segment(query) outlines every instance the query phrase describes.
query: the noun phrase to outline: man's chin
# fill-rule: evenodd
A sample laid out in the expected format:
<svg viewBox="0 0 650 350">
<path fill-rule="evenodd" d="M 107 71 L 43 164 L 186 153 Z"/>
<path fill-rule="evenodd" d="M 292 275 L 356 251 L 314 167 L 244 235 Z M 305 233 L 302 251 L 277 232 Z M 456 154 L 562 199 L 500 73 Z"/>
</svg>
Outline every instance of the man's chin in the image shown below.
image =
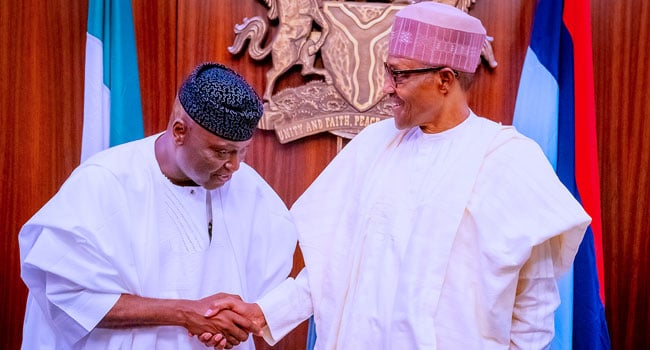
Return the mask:
<svg viewBox="0 0 650 350">
<path fill-rule="evenodd" d="M 204 189 L 209 190 L 214 190 L 218 188 L 223 186 L 226 183 L 222 181 L 219 182 L 212 182 L 208 184 L 204 184 L 203 187 Z"/>
<path fill-rule="evenodd" d="M 223 186 L 224 184 L 228 182 L 231 178 L 230 176 L 226 177 L 225 177 L 216 176 L 211 178 L 209 183 L 205 183 L 204 182 L 203 187 L 208 190 L 213 190 Z"/>
<path fill-rule="evenodd" d="M 395 126 L 398 130 L 405 130 L 408 126 L 408 125 L 404 123 L 400 120 L 396 118 L 394 118 L 394 122 Z"/>
</svg>

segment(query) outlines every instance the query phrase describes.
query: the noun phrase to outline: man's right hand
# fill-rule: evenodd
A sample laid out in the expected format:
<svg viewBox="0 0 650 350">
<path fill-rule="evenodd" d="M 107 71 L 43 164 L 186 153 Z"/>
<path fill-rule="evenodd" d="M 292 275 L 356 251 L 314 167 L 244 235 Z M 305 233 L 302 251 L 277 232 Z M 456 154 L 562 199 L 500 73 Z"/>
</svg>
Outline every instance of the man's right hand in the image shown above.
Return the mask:
<svg viewBox="0 0 650 350">
<path fill-rule="evenodd" d="M 256 335 L 262 336 L 263 332 L 263 327 L 266 326 L 266 321 L 261 309 L 257 304 L 244 302 L 239 298 L 221 298 L 215 300 L 211 307 L 206 311 L 205 316 L 211 319 L 222 317 L 222 314 L 229 315 L 234 312 L 239 316 L 248 320 L 254 325 L 247 330 Z M 224 336 L 227 342 L 224 342 L 224 337 L 214 333 L 207 332 L 202 334 L 198 337 L 205 345 L 215 347 L 215 349 L 229 349 L 235 345 L 228 336 Z"/>
<path fill-rule="evenodd" d="M 217 312 L 209 312 L 217 305 L 226 305 L 231 306 L 236 305 L 245 304 L 239 296 L 222 293 L 219 293 L 197 301 L 197 306 L 187 318 L 193 321 L 186 326 L 192 335 L 200 335 L 199 339 L 203 341 L 206 345 L 215 346 L 222 342 L 224 338 L 227 343 L 223 348 L 228 349 L 248 339 L 249 333 L 261 334 L 261 328 L 245 315 L 240 314 L 232 308 L 218 307 Z M 211 334 L 209 344 L 204 340 L 207 339 L 206 334 Z M 217 335 L 221 335 L 221 337 L 214 337 Z M 238 305 L 236 308 L 241 309 Z M 200 315 L 200 319 L 196 318 Z"/>
</svg>

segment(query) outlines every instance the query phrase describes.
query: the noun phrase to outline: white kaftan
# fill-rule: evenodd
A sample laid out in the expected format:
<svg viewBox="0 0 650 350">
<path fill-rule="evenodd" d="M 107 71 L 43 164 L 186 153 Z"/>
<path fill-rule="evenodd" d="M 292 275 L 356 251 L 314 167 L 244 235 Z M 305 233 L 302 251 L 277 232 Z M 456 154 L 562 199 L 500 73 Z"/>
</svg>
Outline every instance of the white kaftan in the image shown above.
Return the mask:
<svg viewBox="0 0 650 350">
<path fill-rule="evenodd" d="M 295 280 L 289 279 L 259 301 L 269 324 L 271 343 L 281 338 L 295 325 L 309 316 L 313 306 L 317 336 L 316 349 L 538 349 L 546 347 L 553 337 L 553 314 L 559 302 L 555 278 L 570 267 L 590 219 L 559 180 L 538 146 L 512 128 L 472 115 L 455 128 L 436 134 L 425 134 L 417 127 L 407 131 L 397 131 L 391 119 L 369 126 L 350 142 L 291 208 L 307 268 Z M 293 295 L 287 304 L 286 295 Z"/>
<path fill-rule="evenodd" d="M 109 149 L 91 158 L 76 169 L 54 197 L 24 225 L 19 235 L 22 277 L 29 289 L 23 339 L 23 349 L 206 349 L 195 337 L 189 337 L 186 328 L 171 326 L 117 330 L 94 328 L 113 306 L 122 293 L 155 298 L 180 299 L 199 299 L 218 292 L 238 294 L 245 300 L 255 300 L 288 277 L 296 244 L 295 228 L 286 207 L 276 194 L 252 168 L 242 163 L 240 168 L 224 186 L 212 191 L 209 198 L 202 187 L 184 187 L 173 185 L 160 171 L 154 152 L 156 135 Z M 211 242 L 207 230 L 206 197 L 211 199 L 213 226 Z M 238 349 L 255 349 L 251 338 Z"/>
</svg>

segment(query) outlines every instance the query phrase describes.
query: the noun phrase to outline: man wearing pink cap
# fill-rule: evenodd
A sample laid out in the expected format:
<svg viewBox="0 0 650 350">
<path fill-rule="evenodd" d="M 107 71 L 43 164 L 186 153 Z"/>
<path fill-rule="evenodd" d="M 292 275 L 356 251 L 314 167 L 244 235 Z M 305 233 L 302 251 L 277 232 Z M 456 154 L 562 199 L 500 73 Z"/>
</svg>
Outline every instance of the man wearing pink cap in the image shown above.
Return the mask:
<svg viewBox="0 0 650 350">
<path fill-rule="evenodd" d="M 390 38 L 388 58 L 385 63 L 384 90 L 394 104 L 394 118 L 370 125 L 348 144 L 290 209 L 297 225 L 306 267 L 295 280 L 289 279 L 254 304 L 229 306 L 266 325 L 266 338 L 273 343 L 313 312 L 317 334 L 316 349 L 541 349 L 549 346 L 554 334 L 554 312 L 560 302 L 555 279 L 571 265 L 590 218 L 557 177 L 538 145 L 509 126 L 504 126 L 473 114 L 468 105 L 466 93 L 478 64 L 486 32 L 479 20 L 453 7 L 432 2 L 423 2 L 405 7 L 396 15 Z"/>
</svg>

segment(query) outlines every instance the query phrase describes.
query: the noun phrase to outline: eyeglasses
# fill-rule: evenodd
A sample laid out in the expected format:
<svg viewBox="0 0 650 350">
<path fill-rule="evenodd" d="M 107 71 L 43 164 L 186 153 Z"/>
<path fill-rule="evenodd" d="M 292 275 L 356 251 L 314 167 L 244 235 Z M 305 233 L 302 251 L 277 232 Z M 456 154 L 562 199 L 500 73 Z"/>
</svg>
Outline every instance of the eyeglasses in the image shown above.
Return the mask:
<svg viewBox="0 0 650 350">
<path fill-rule="evenodd" d="M 385 61 L 384 63 L 385 71 L 390 78 L 390 82 L 393 87 L 395 87 L 399 84 L 403 83 L 408 77 L 408 75 L 414 74 L 418 74 L 430 72 L 436 72 L 441 70 L 446 67 L 426 67 L 420 68 L 399 70 L 395 70 L 389 66 Z"/>
</svg>

